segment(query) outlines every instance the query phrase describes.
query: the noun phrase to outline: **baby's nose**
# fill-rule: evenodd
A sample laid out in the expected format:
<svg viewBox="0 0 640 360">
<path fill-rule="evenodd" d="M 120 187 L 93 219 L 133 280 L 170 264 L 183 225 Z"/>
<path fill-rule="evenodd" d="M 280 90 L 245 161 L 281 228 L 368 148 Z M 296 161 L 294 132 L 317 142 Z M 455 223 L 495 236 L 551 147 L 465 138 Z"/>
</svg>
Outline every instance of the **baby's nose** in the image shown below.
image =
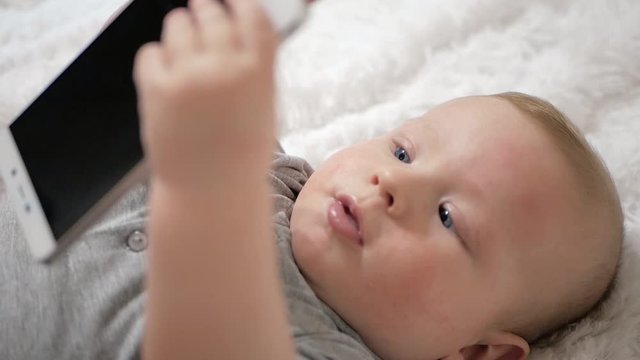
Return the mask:
<svg viewBox="0 0 640 360">
<path fill-rule="evenodd" d="M 395 217 L 403 216 L 405 212 L 409 211 L 413 202 L 417 201 L 416 194 L 411 194 L 411 184 L 412 180 L 410 175 L 402 171 L 383 170 L 376 173 L 371 179 L 371 183 L 378 188 L 378 193 L 386 207 L 387 213 Z"/>
<path fill-rule="evenodd" d="M 389 208 L 393 206 L 395 201 L 393 194 L 387 190 L 386 189 L 385 187 L 381 186 L 381 179 L 379 175 L 375 173 L 372 177 L 371 182 L 373 185 L 379 187 L 379 192 L 380 194 L 383 198 L 385 205 L 386 203 L 387 208 Z"/>
</svg>

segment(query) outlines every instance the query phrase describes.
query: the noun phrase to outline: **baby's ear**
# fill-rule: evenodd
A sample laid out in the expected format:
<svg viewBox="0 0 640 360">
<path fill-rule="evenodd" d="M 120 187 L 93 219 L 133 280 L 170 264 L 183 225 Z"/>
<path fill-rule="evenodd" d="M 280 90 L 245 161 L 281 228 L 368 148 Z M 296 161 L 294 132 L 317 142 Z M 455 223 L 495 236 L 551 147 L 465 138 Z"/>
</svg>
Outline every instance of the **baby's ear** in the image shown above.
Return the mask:
<svg viewBox="0 0 640 360">
<path fill-rule="evenodd" d="M 530 350 L 528 343 L 522 338 L 514 334 L 507 332 L 493 332 L 476 344 L 467 346 L 463 348 L 457 353 L 443 358 L 443 360 L 526 360 Z"/>
</svg>

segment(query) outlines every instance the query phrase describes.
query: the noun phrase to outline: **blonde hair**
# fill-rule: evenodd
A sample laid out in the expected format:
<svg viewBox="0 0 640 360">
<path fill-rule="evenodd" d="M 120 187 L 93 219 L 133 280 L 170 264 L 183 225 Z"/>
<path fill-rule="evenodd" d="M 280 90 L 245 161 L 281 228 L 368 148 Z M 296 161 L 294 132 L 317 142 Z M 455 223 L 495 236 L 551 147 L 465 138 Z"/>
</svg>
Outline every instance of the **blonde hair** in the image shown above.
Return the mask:
<svg viewBox="0 0 640 360">
<path fill-rule="evenodd" d="M 599 309 L 608 297 L 614 285 L 619 264 L 624 229 L 622 210 L 617 191 L 606 166 L 575 125 L 561 112 L 548 102 L 537 97 L 517 92 L 507 92 L 489 96 L 507 101 L 541 127 L 568 162 L 572 168 L 580 197 L 586 205 L 581 211 L 586 211 L 587 215 L 597 217 L 600 221 L 589 218 L 584 227 L 592 226 L 581 235 L 593 236 L 598 233 L 596 241 L 600 250 L 586 274 L 582 274 L 570 296 L 556 300 L 555 306 L 546 314 L 530 317 L 521 324 L 515 324 L 512 330 L 530 342 L 543 339 L 547 340 L 558 337 L 550 335 L 564 333 L 573 324 Z"/>
</svg>

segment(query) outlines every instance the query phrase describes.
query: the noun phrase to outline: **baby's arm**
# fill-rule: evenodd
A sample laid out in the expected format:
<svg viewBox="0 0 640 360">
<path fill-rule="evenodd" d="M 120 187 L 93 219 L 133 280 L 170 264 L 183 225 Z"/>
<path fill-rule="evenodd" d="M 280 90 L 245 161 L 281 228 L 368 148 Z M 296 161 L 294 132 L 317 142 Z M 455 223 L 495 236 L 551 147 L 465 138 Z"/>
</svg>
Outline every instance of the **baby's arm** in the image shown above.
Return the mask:
<svg viewBox="0 0 640 360">
<path fill-rule="evenodd" d="M 285 304 L 278 276 L 274 242 L 269 240 L 271 234 L 268 186 L 265 176 L 270 163 L 275 131 L 273 64 L 278 38 L 255 0 L 228 0 L 232 16 L 214 0 L 191 0 L 188 9 L 173 10 L 165 20 L 161 42 L 145 45 L 137 55 L 134 73 L 139 95 L 143 143 L 152 174 L 151 183 L 149 231 L 151 238 L 147 284 L 146 330 L 142 355 L 148 359 L 293 359 L 294 350 L 286 317 Z"/>
</svg>

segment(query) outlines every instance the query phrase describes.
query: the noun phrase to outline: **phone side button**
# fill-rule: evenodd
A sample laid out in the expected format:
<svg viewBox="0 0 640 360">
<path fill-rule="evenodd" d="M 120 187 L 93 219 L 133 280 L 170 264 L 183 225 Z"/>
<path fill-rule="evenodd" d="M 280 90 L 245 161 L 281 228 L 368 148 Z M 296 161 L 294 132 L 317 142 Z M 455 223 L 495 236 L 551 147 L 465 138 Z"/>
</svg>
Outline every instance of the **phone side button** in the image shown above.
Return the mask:
<svg viewBox="0 0 640 360">
<path fill-rule="evenodd" d="M 142 231 L 136 230 L 129 235 L 127 239 L 127 246 L 131 251 L 135 252 L 139 252 L 143 251 L 147 248 L 148 244 L 148 238 L 146 234 Z"/>
</svg>

